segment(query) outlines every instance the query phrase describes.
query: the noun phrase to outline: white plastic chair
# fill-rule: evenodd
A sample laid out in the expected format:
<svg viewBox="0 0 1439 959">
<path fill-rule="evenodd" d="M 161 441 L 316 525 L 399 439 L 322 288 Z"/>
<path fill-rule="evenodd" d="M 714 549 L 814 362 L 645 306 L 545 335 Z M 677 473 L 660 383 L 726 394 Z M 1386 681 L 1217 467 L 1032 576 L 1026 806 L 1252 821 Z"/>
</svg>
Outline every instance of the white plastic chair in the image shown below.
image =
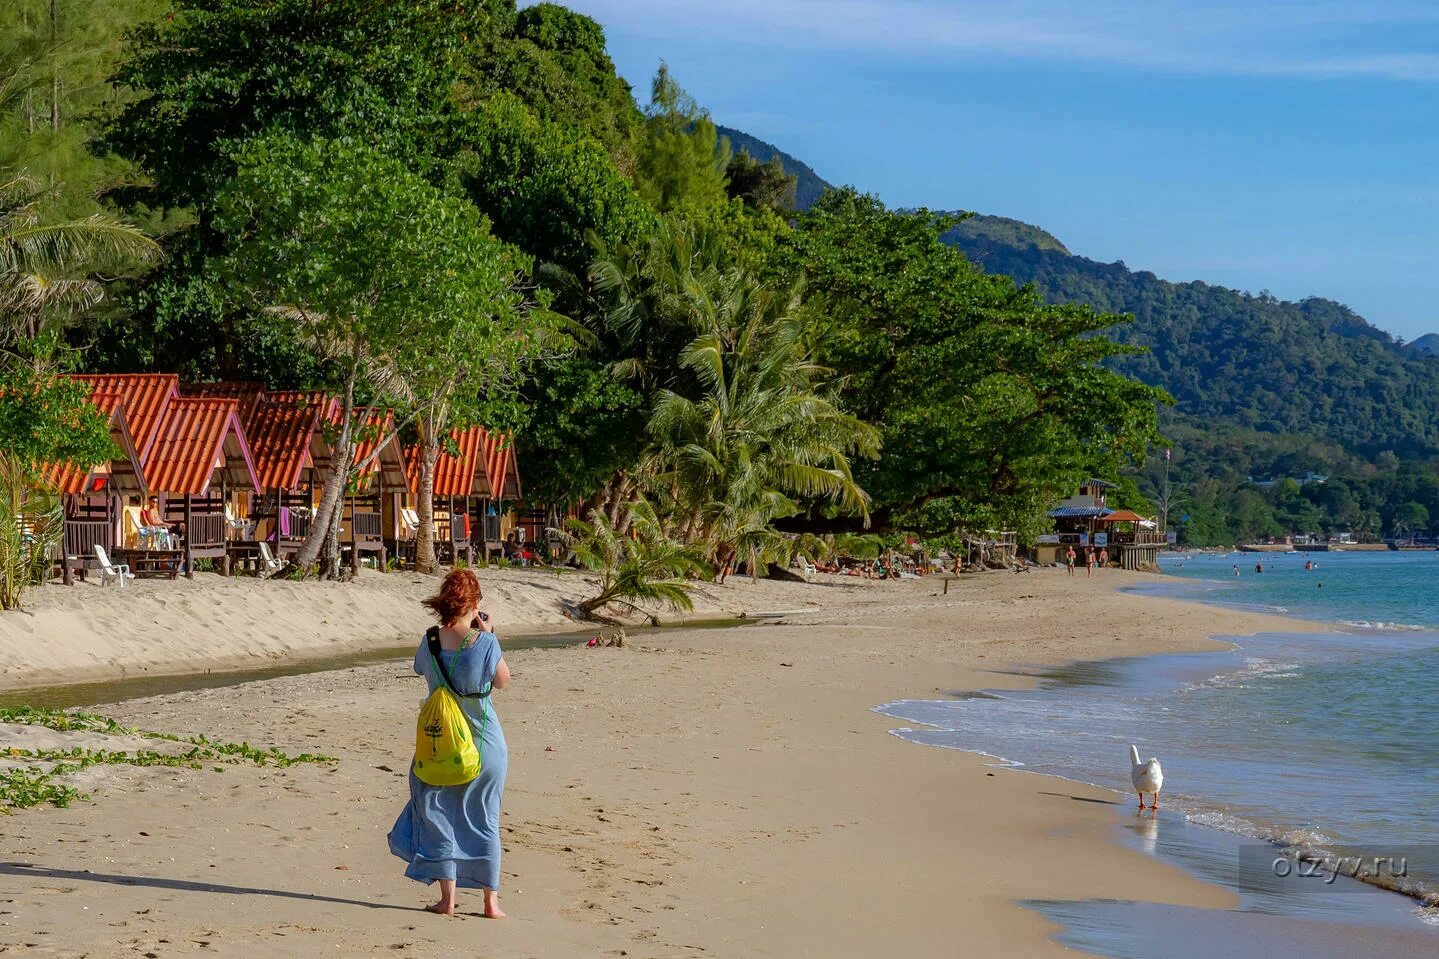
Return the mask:
<svg viewBox="0 0 1439 959">
<path fill-rule="evenodd" d="M 260 541 L 258 544 L 258 552 L 265 571 L 270 572 L 275 572 L 282 568 L 282 562 L 277 559 L 272 551 L 268 542 Z"/>
<path fill-rule="evenodd" d="M 111 579 L 115 580 L 120 588 L 124 588 L 128 580 L 135 578 L 128 564 L 113 564 L 110 560 L 104 547 L 97 543 L 94 547 L 95 556 L 99 565 L 102 586 Z"/>
</svg>

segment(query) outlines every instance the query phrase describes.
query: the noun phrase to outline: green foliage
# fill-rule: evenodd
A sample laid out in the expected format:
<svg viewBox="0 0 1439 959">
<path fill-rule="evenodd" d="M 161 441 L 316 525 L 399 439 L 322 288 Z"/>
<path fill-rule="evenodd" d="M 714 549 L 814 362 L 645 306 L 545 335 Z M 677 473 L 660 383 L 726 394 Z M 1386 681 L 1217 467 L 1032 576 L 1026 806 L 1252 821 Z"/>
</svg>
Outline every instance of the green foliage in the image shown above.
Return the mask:
<svg viewBox="0 0 1439 959">
<path fill-rule="evenodd" d="M 0 167 L 0 351 L 48 354 L 62 331 L 104 297 L 103 273 L 112 277 L 119 271 L 154 258 L 158 251 L 156 244 L 135 227 L 97 212 L 76 220 L 55 216 L 61 194 L 42 191 L 36 181 L 23 172 Z"/>
<path fill-rule="evenodd" d="M 866 515 L 869 499 L 851 474 L 850 454 L 874 458 L 879 452 L 879 432 L 870 425 L 837 409 L 830 396 L 831 372 L 814 362 L 810 331 L 799 317 L 799 289 L 768 289 L 742 271 L 689 274 L 675 295 L 691 315 L 697 334 L 679 353 L 678 366 L 694 380 L 659 390 L 648 429 L 655 442 L 656 486 L 671 488 L 693 536 L 708 546 L 719 565 L 735 555 L 749 559 L 752 569 L 762 557 L 787 561 L 772 523 L 778 518 L 793 515 L 809 502 L 829 502 L 851 513 Z"/>
<path fill-rule="evenodd" d="M 793 208 L 803 211 L 812 207 L 831 186 L 808 165 L 773 145 L 744 132 L 725 126 L 717 126 L 717 133 L 729 141 L 733 150 L 745 152 L 761 164 L 767 164 L 777 158 L 784 171 L 796 180 Z"/>
<path fill-rule="evenodd" d="M 726 173 L 728 194 L 732 198 L 737 198 L 754 208 L 780 213 L 794 210 L 797 185 L 797 178 L 787 173 L 779 156 L 775 155 L 766 163 L 760 163 L 747 152 L 742 150 L 730 160 Z"/>
<path fill-rule="evenodd" d="M 640 613 L 639 603 L 660 604 L 676 611 L 688 611 L 694 607 L 689 592 L 691 587 L 684 577 L 709 572 L 697 548 L 679 545 L 668 537 L 650 505 L 642 499 L 627 504 L 623 526 L 600 511 L 591 511 L 587 520 L 571 519 L 564 531 L 555 531 L 579 564 L 600 574 L 599 593 L 576 603 L 576 610 L 585 618 L 608 606 L 617 605 Z"/>
<path fill-rule="evenodd" d="M 74 220 L 109 211 L 103 198 L 117 190 L 137 184 L 142 180 L 132 163 L 90 149 L 95 118 L 113 114 L 121 99 L 107 80 L 119 62 L 124 31 L 164 10 L 168 0 L 11 0 L 0 6 L 0 169 L 24 170 L 37 182 L 39 190 L 58 194 L 50 212 L 55 218 Z"/>
<path fill-rule="evenodd" d="M 553 360 L 538 367 L 523 388 L 529 410 L 526 427 L 516 435 L 517 452 L 524 469 L 526 495 L 538 503 L 574 503 L 586 497 L 604 485 L 613 475 L 637 463 L 643 447 L 647 407 L 645 396 L 614 375 L 592 357 L 579 356 Z"/>
<path fill-rule="evenodd" d="M 614 165 L 599 142 L 558 124 L 538 119 L 512 94 L 499 94 L 488 102 L 481 113 L 467 120 L 462 130 L 467 150 L 456 160 L 456 176 L 463 191 L 492 218 L 496 233 L 540 260 L 555 263 L 570 271 L 581 271 L 592 255 L 591 237 L 611 246 L 636 241 L 653 225 L 653 214 Z"/>
<path fill-rule="evenodd" d="M 134 730 L 108 717 L 87 713 L 22 706 L 0 710 L 0 722 L 40 725 L 62 731 L 82 731 L 135 736 L 162 741 L 189 744 L 191 748 L 178 754 L 146 749 L 123 751 L 74 747 L 66 749 L 9 749 L 5 757 L 28 763 L 0 773 L 0 809 L 25 808 L 43 803 L 63 808 L 83 794 L 61 780 L 94 765 L 127 765 L 141 767 L 184 767 L 199 769 L 206 763 L 217 763 L 213 770 L 222 771 L 225 765 L 248 765 L 283 768 L 299 764 L 337 762 L 333 757 L 309 753 L 291 755 L 274 748 L 258 748 L 246 743 L 214 742 L 202 735 L 190 736 Z"/>
<path fill-rule="evenodd" d="M 434 358 L 455 359 L 448 340 L 456 337 L 472 354 L 475 372 L 490 366 L 491 380 L 513 372 L 528 349 L 519 319 L 520 296 L 513 291 L 524 260 L 492 236 L 474 206 L 444 195 L 395 161 L 371 149 L 346 142 L 281 138 L 248 144 L 239 154 L 237 175 L 218 199 L 216 225 L 232 246 L 226 272 L 263 306 L 278 308 L 278 318 L 348 367 L 369 371 L 375 379 L 432 370 Z"/>
<path fill-rule="evenodd" d="M 132 54 L 119 69 L 118 82 L 133 94 L 107 132 L 106 145 L 143 164 L 164 203 L 203 207 L 233 174 L 240 143 L 286 131 L 302 138 L 351 136 L 412 164 L 419 173 L 431 172 L 445 151 L 456 59 L 468 33 L 483 34 L 492 17 L 483 5 L 456 6 L 443 0 L 377 3 L 364 0 L 175 0 L 173 14 L 138 27 L 132 38 Z"/>
<path fill-rule="evenodd" d="M 73 464 L 85 467 L 108 460 L 115 453 L 106 418 L 88 403 L 88 389 L 78 382 L 57 377 L 42 365 L 38 369 L 32 358 L 0 353 L 0 610 L 20 607 L 26 589 L 46 578 L 63 532 L 62 503 L 44 481 L 43 470 L 50 465 Z"/>
<path fill-rule="evenodd" d="M 634 138 L 642 120 L 628 85 L 617 73 L 606 51 L 603 30 L 595 20 L 556 4 L 540 3 L 520 10 L 511 31 L 498 38 L 484 56 L 468 61 L 471 67 L 486 74 L 489 86 L 513 92 L 542 118 L 567 128 L 586 131 L 607 148 L 616 167 L 627 174 L 633 168 Z"/>
<path fill-rule="evenodd" d="M 939 237 L 952 223 L 925 211 L 890 213 L 874 198 L 833 190 L 800 219 L 787 253 L 790 270 L 806 274 L 816 297 L 818 359 L 846 376 L 845 402 L 854 414 L 882 429 L 885 456 L 855 473 L 870 492 L 885 524 L 940 531 L 958 527 L 1028 529 L 1048 503 L 1065 495 L 1090 472 L 1117 473 L 1124 464 L 1142 461 L 1148 446 L 1156 441 L 1155 404 L 1164 394 L 1110 371 L 1105 362 L 1129 351 L 1096 334 L 1120 320 L 1082 307 L 1044 305 L 1032 291 L 1016 287 L 1008 278 L 984 275 Z"/>
<path fill-rule="evenodd" d="M 729 142 L 719 136 L 709 114 L 682 90 L 670 74 L 667 66 L 662 63 L 654 79 L 650 105 L 646 111 L 644 128 L 637 156 L 636 179 L 640 192 L 655 209 L 664 212 L 680 209 L 700 209 L 724 201 L 726 194 L 725 172 L 730 160 Z"/>
</svg>

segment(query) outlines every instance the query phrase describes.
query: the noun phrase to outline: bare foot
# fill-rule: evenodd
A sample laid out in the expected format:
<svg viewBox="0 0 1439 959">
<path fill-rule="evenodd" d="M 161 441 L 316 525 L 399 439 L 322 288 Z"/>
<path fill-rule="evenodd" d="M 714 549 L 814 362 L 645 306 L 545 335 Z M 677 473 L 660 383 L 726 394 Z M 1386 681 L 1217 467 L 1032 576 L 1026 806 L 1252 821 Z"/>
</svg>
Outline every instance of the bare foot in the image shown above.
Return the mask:
<svg viewBox="0 0 1439 959">
<path fill-rule="evenodd" d="M 447 903 L 443 901 L 424 906 L 426 911 L 442 915 L 453 915 L 455 911 L 455 904 L 452 902 Z"/>
<path fill-rule="evenodd" d="M 506 913 L 499 907 L 498 896 L 486 895 L 484 904 L 483 917 L 490 919 L 502 919 L 506 918 Z"/>
</svg>

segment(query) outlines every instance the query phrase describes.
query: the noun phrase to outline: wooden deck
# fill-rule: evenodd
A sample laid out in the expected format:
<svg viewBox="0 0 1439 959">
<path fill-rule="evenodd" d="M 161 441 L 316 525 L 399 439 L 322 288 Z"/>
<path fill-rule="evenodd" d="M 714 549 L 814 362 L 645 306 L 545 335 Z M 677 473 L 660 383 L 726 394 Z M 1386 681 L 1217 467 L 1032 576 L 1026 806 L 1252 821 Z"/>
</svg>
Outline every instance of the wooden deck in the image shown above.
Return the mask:
<svg viewBox="0 0 1439 959">
<path fill-rule="evenodd" d="M 160 577 L 175 579 L 179 574 L 184 561 L 184 551 L 180 549 L 118 548 L 114 551 L 113 562 L 129 564 L 130 572 L 137 577 Z"/>
</svg>

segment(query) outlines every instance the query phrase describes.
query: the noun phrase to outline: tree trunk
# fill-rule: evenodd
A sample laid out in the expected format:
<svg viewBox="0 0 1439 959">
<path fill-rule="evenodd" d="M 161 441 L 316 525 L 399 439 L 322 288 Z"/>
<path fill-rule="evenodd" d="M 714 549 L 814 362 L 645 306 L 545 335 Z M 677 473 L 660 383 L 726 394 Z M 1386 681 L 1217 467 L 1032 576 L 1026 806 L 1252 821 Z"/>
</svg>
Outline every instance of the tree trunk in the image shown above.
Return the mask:
<svg viewBox="0 0 1439 959">
<path fill-rule="evenodd" d="M 320 577 L 328 580 L 338 580 L 343 578 L 341 568 L 340 529 L 342 525 L 346 484 L 342 482 L 339 493 L 331 513 L 320 556 Z M 347 477 L 349 471 L 348 466 L 341 475 Z"/>
<path fill-rule="evenodd" d="M 57 0 L 50 0 L 50 29 L 52 70 L 51 87 L 51 130 L 59 130 L 61 123 L 60 97 L 61 83 L 58 67 L 55 62 L 59 49 L 59 30 L 57 4 Z"/>
<path fill-rule="evenodd" d="M 330 469 L 322 488 L 320 503 L 315 510 L 309 531 L 291 564 L 306 574 L 321 556 L 322 549 L 328 545 L 333 527 L 337 541 L 339 517 L 343 512 L 342 504 L 350 462 L 354 396 L 355 373 L 351 371 L 347 378 L 342 403 L 342 417 L 340 433 L 332 452 Z"/>
<path fill-rule="evenodd" d="M 423 573 L 432 573 L 436 571 L 434 507 L 434 479 L 439 450 L 439 436 L 430 424 L 422 422 L 420 428 L 420 472 L 417 493 L 418 528 L 416 535 L 416 571 Z"/>
</svg>

